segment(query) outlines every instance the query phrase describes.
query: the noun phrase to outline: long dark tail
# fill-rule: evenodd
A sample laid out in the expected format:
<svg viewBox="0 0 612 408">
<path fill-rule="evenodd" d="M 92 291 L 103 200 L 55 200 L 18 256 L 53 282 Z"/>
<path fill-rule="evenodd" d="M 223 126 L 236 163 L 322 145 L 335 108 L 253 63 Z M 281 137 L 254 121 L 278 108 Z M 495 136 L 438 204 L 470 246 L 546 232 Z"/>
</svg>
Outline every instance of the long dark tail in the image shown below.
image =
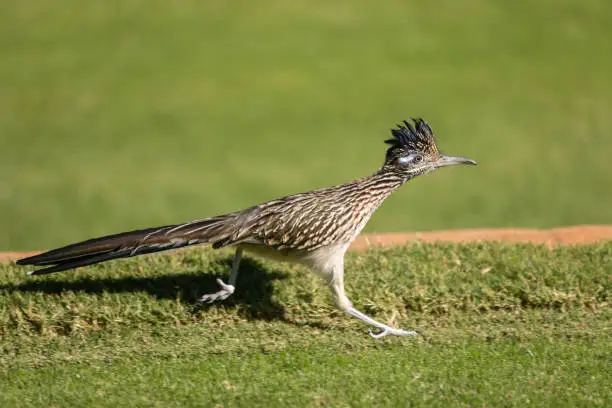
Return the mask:
<svg viewBox="0 0 612 408">
<path fill-rule="evenodd" d="M 98 263 L 113 259 L 130 257 L 205 243 L 224 243 L 215 247 L 231 244 L 231 239 L 234 215 L 230 214 L 186 223 L 133 231 L 92 239 L 55 249 L 41 254 L 18 260 L 16 264 L 42 266 L 46 268 L 31 271 L 27 274 L 34 275 L 47 274 Z"/>
</svg>

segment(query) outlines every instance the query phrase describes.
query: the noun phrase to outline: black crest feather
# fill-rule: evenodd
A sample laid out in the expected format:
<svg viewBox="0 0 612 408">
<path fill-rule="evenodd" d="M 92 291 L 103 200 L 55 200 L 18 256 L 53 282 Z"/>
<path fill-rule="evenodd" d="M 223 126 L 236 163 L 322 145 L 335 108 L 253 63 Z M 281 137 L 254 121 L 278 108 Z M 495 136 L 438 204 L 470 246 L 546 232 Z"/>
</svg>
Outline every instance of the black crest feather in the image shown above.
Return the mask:
<svg viewBox="0 0 612 408">
<path fill-rule="evenodd" d="M 437 148 L 435 143 L 434 134 L 429 125 L 421 118 L 413 119 L 413 125 L 407 121 L 403 121 L 403 125 L 399 124 L 398 123 L 397 128 L 390 130 L 394 138 L 386 140 L 385 143 L 390 144 L 389 152 L 395 149 L 400 148 L 406 150 L 412 150 L 430 154 L 437 154 Z"/>
</svg>

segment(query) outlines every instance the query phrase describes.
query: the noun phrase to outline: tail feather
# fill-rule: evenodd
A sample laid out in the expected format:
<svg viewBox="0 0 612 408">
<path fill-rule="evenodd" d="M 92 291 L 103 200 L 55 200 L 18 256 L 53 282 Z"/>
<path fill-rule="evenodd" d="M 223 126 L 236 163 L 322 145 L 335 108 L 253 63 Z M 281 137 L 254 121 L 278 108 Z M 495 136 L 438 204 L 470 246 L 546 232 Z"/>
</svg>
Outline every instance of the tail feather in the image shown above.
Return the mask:
<svg viewBox="0 0 612 408">
<path fill-rule="evenodd" d="M 28 273 L 34 275 L 46 274 L 98 263 L 113 259 L 130 257 L 206 243 L 214 243 L 220 240 L 226 240 L 232 233 L 231 214 L 187 223 L 126 232 L 88 240 L 59 248 L 34 256 L 21 259 L 15 262 L 19 265 L 31 265 L 45 267 Z"/>
<path fill-rule="evenodd" d="M 59 263 L 56 265 L 41 269 L 33 270 L 27 273 L 29 275 L 39 275 L 48 274 L 65 270 L 94 264 L 117 258 L 126 257 L 120 250 L 119 252 L 88 255 L 82 257 L 64 261 Z"/>
</svg>

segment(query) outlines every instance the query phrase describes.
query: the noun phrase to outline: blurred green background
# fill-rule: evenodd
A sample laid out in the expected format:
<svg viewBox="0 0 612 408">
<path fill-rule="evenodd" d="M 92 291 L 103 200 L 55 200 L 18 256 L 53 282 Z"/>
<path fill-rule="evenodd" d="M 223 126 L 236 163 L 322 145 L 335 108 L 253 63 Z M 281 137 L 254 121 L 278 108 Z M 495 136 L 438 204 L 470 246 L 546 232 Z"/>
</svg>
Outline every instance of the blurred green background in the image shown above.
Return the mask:
<svg viewBox="0 0 612 408">
<path fill-rule="evenodd" d="M 339 183 L 369 174 L 382 164 L 389 128 L 404 118 L 422 116 L 432 124 L 443 152 L 474 157 L 481 166 L 446 169 L 411 182 L 387 201 L 369 223 L 367 231 L 393 231 L 505 226 L 536 227 L 612 222 L 612 118 L 612 1 L 437 1 L 419 5 L 404 2 L 172 1 L 17 1 L 0 4 L 0 249 L 24 250 L 49 248 L 98 235 L 195 219 L 236 210 L 276 197 Z"/>
</svg>

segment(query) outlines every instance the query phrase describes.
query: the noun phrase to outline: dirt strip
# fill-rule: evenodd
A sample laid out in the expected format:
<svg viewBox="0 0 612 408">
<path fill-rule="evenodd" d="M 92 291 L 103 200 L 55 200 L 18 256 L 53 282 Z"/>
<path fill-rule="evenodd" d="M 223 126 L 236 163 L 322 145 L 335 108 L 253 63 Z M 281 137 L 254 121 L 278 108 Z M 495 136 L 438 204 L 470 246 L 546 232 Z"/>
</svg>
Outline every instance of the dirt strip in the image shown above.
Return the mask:
<svg viewBox="0 0 612 408">
<path fill-rule="evenodd" d="M 354 250 L 361 250 L 373 246 L 391 246 L 417 240 L 425 242 L 451 242 L 455 243 L 485 241 L 500 241 L 512 243 L 527 243 L 544 244 L 549 246 L 560 245 L 585 244 L 612 240 L 612 226 L 604 225 L 586 225 L 549 229 L 522 229 L 518 228 L 498 229 L 471 229 L 406 233 L 363 234 L 350 247 Z"/>
<path fill-rule="evenodd" d="M 612 225 L 586 225 L 543 230 L 533 229 L 473 229 L 404 233 L 364 234 L 358 237 L 352 245 L 350 250 L 361 250 L 374 246 L 389 246 L 398 245 L 417 240 L 425 242 L 451 242 L 500 241 L 512 243 L 529 243 L 544 244 L 549 246 L 593 243 L 603 241 L 612 240 Z M 39 253 L 35 251 L 30 252 L 0 252 L 0 262 L 6 262 Z"/>
</svg>

